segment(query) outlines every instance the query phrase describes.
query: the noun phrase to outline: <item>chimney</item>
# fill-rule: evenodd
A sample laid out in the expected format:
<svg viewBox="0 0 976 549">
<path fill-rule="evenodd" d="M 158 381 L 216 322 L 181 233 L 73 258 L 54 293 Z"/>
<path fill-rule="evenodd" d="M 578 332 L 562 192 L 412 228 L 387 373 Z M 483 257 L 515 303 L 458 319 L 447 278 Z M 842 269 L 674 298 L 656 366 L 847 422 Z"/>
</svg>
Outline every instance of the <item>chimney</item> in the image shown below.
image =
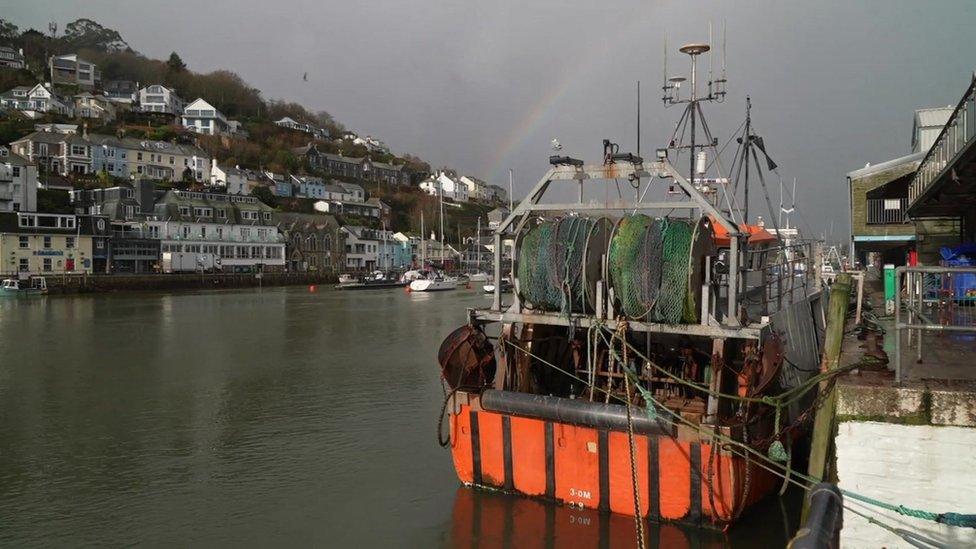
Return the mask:
<svg viewBox="0 0 976 549">
<path fill-rule="evenodd" d="M 88 126 L 87 122 L 84 122 L 83 125 L 83 132 L 82 136 L 85 140 L 86 139 L 88 138 L 88 134 L 87 132 Z"/>
</svg>

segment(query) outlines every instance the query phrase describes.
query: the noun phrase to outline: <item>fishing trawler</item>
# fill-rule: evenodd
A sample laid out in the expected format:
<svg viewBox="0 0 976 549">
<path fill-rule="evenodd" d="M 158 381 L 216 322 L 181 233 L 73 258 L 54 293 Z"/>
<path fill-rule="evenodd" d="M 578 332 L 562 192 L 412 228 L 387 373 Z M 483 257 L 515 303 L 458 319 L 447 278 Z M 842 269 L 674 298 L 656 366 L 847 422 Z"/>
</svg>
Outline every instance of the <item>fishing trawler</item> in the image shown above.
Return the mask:
<svg viewBox="0 0 976 549">
<path fill-rule="evenodd" d="M 695 89 L 696 59 L 711 48 L 704 43 L 680 47 L 691 59 L 691 97 L 682 100 L 677 94 L 682 78 L 665 78 L 665 104 L 687 105 L 667 148 L 656 149 L 654 160 L 646 160 L 604 139 L 603 162 L 589 165 L 571 156 L 550 156 L 550 169 L 494 233 L 495 250 L 509 237 L 516 242 L 512 273 L 503 273 L 500 254 L 494 255 L 494 280 L 510 274 L 515 288 L 511 303 L 503 308 L 500 285 L 495 288 L 491 307 L 468 309 L 468 322 L 445 338 L 437 355 L 447 390 L 439 441 L 451 450 L 457 477 L 465 484 L 550 500 L 570 506 L 716 528 L 731 526 L 745 510 L 781 486 L 775 463 L 786 463 L 816 405 L 811 379 L 818 370 L 823 328 L 818 242 L 794 242 L 788 248 L 772 233 L 750 223 L 726 178 L 707 178 L 706 151 L 717 149 L 698 104 L 725 98 L 725 77 L 709 79 L 707 96 L 699 97 Z M 751 130 L 748 116 L 736 161 L 757 172 L 765 148 Z M 685 175 L 675 165 L 684 153 L 691 164 Z M 696 144 L 695 124 L 705 136 Z M 579 198 L 565 202 L 567 191 Z"/>
</svg>

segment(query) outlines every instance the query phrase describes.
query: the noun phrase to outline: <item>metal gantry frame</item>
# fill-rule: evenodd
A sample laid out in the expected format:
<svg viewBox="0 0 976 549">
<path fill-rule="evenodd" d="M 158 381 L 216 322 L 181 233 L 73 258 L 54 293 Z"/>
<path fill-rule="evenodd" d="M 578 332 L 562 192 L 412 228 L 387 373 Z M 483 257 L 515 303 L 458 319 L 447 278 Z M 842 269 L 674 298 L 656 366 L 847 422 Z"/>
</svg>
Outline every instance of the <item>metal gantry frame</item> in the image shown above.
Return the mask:
<svg viewBox="0 0 976 549">
<path fill-rule="evenodd" d="M 665 158 L 656 161 L 618 162 L 601 165 L 581 165 L 562 164 L 552 167 L 531 190 L 526 197 L 496 229 L 493 236 L 495 253 L 493 274 L 496 282 L 491 309 L 471 309 L 471 319 L 492 322 L 526 322 L 547 324 L 584 326 L 593 321 L 592 315 L 573 315 L 532 312 L 524 312 L 516 291 L 513 304 L 503 311 L 501 299 L 502 259 L 502 245 L 506 236 L 516 237 L 534 214 L 543 212 L 634 211 L 686 209 L 696 210 L 709 217 L 726 231 L 730 239 L 729 267 L 727 288 L 726 313 L 721 324 L 704 314 L 700 325 L 674 325 L 629 321 L 628 326 L 635 331 L 691 334 L 719 338 L 737 338 L 758 339 L 763 324 L 742 326 L 739 320 L 740 301 L 743 279 L 740 273 L 747 235 L 724 213 L 717 208 Z M 648 180 L 647 186 L 654 185 L 654 179 L 671 180 L 684 191 L 687 199 L 680 201 L 644 201 L 640 199 L 585 203 L 583 189 L 587 180 L 609 182 L 616 179 Z M 541 202 L 552 183 L 577 183 L 579 200 L 574 203 L 545 204 Z M 598 305 L 595 317 L 613 326 L 616 320 L 607 317 Z M 513 279 L 515 258 L 512 257 Z"/>
</svg>

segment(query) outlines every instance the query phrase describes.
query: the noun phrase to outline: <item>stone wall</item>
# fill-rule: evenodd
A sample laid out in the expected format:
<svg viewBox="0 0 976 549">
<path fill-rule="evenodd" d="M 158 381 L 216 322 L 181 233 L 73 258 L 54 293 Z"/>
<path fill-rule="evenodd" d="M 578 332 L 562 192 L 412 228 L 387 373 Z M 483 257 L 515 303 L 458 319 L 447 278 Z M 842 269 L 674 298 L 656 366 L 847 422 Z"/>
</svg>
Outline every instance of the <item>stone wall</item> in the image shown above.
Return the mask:
<svg viewBox="0 0 976 549">
<path fill-rule="evenodd" d="M 976 402 L 976 392 L 971 388 L 923 384 L 896 386 L 859 383 L 846 380 L 837 384 L 838 395 L 837 414 L 839 422 L 835 445 L 838 487 L 893 504 L 938 513 L 948 512 L 976 513 Z M 943 546 L 976 546 L 976 529 L 945 526 L 929 521 L 912 518 L 861 503 L 848 497 L 844 503 L 893 527 L 924 536 Z M 841 541 L 843 547 L 911 547 L 902 538 L 849 511 L 844 511 Z"/>
<path fill-rule="evenodd" d="M 334 284 L 337 280 L 336 275 L 323 273 L 264 273 L 260 279 L 253 274 L 237 274 L 156 274 L 134 275 L 91 275 L 47 276 L 46 280 L 50 293 L 77 293 L 122 291 L 214 289 L 293 285 Z"/>
<path fill-rule="evenodd" d="M 976 506 L 976 453 L 976 429 L 968 427 L 899 424 L 865 421 L 849 421 L 840 423 L 835 441 L 839 487 L 890 503 L 928 511 L 972 513 Z M 976 546 L 976 529 L 947 526 L 886 511 L 859 502 L 848 497 L 844 504 L 869 515 L 897 529 L 903 529 L 928 538 L 936 545 L 953 547 Z M 841 545 L 845 547 L 912 547 L 904 539 L 849 511 L 844 511 Z"/>
</svg>

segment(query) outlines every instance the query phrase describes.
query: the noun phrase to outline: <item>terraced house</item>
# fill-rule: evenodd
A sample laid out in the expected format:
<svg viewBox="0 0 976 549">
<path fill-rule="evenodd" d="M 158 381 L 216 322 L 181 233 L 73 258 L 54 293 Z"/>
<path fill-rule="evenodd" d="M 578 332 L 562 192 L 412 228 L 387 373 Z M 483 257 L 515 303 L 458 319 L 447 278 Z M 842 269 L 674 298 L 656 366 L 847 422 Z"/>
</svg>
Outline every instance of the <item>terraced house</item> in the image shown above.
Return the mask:
<svg viewBox="0 0 976 549">
<path fill-rule="evenodd" d="M 92 145 L 92 166 L 94 172 L 106 172 L 111 175 L 124 178 L 137 177 L 171 181 L 182 180 L 187 173 L 194 181 L 201 182 L 211 179 L 212 161 L 208 154 L 196 146 L 162 141 L 144 140 L 130 137 L 120 138 L 108 135 L 92 134 L 88 139 Z"/>
<path fill-rule="evenodd" d="M 65 175 L 73 173 L 80 174 L 86 174 L 92 172 L 92 146 L 88 140 L 76 134 L 66 134 L 44 131 L 36 131 L 10 144 L 10 150 L 37 165 L 41 172 Z"/>
</svg>

